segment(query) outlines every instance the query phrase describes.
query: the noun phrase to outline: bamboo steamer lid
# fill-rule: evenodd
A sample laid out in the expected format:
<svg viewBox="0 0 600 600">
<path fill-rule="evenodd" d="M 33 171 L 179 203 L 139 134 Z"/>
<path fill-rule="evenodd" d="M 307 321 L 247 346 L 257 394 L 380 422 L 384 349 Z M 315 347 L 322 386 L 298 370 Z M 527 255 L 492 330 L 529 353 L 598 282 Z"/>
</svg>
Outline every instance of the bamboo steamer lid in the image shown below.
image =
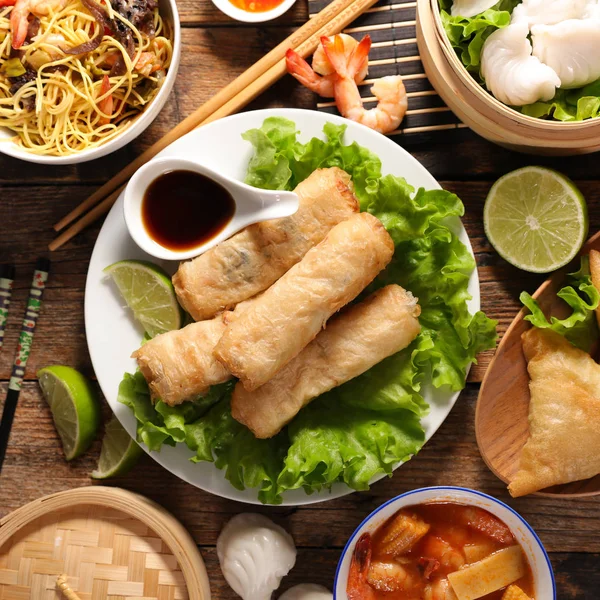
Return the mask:
<svg viewBox="0 0 600 600">
<path fill-rule="evenodd" d="M 438 0 L 417 0 L 417 42 L 425 71 L 432 85 L 453 112 L 467 125 L 482 137 L 507 148 L 526 153 L 546 155 L 575 155 L 600 151 L 600 118 L 579 122 L 558 122 L 526 116 L 501 103 L 476 82 L 466 69 L 452 47 L 443 29 Z"/>
<path fill-rule="evenodd" d="M 210 587 L 203 560 L 194 541 L 180 523 L 159 505 L 139 495 L 117 488 L 94 486 L 60 492 L 32 502 L 18 509 L 0 521 L 0 600 L 65 600 L 56 587 L 57 576 L 66 573 L 69 587 L 83 600 L 210 600 Z"/>
</svg>

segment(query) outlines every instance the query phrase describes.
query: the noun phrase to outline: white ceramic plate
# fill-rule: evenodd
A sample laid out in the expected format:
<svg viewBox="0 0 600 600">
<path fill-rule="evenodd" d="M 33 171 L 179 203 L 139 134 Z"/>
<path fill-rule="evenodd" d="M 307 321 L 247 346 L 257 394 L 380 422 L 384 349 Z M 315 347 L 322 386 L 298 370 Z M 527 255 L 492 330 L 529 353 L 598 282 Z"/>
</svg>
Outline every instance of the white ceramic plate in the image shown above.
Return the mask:
<svg viewBox="0 0 600 600">
<path fill-rule="evenodd" d="M 86 283 L 85 302 L 85 325 L 91 360 L 104 395 L 113 410 L 130 435 L 135 436 L 136 422 L 131 410 L 117 401 L 117 394 L 124 372 L 134 372 L 137 366 L 130 355 L 139 345 L 143 332 L 134 322 L 114 287 L 103 273 L 105 266 L 124 259 L 145 259 L 161 263 L 145 254 L 129 236 L 123 216 L 123 195 L 109 214 L 102 228 L 93 251 Z M 301 141 L 320 136 L 325 123 L 347 124 L 345 143 L 356 142 L 368 148 L 380 157 L 384 174 L 403 176 L 414 188 L 439 189 L 439 185 L 421 164 L 397 144 L 370 129 L 339 117 L 314 111 L 290 109 L 274 109 L 244 113 L 217 121 L 192 132 L 165 149 L 158 156 L 195 157 L 207 166 L 232 177 L 243 179 L 253 150 L 249 142 L 242 141 L 241 134 L 249 129 L 260 127 L 265 118 L 275 116 L 289 118 L 296 123 Z M 193 485 L 222 497 L 257 504 L 257 490 L 237 491 L 225 478 L 223 473 L 210 463 L 193 464 L 189 460 L 194 454 L 181 443 L 176 447 L 165 446 L 160 452 L 150 452 L 151 456 L 169 471 Z M 434 434 L 451 410 L 459 395 L 446 390 L 424 389 L 424 395 L 431 407 L 430 413 L 423 421 L 427 441 Z M 333 486 L 331 492 L 327 490 L 308 496 L 301 489 L 284 494 L 284 505 L 305 505 L 339 497 L 354 491 L 341 483 Z M 472 313 L 480 309 L 479 280 L 475 269 L 469 283 L 469 291 L 473 298 L 468 306 Z M 456 232 L 472 253 L 469 239 L 460 221 L 455 219 Z M 162 266 L 171 274 L 177 269 L 177 263 L 161 262 Z"/>
</svg>

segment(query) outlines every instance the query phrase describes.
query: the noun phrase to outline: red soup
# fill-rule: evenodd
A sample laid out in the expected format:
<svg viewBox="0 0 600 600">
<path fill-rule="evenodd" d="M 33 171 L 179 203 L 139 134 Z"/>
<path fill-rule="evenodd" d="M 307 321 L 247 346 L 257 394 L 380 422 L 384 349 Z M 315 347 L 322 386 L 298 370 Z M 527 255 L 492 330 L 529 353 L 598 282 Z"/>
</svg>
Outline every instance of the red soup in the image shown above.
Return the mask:
<svg viewBox="0 0 600 600">
<path fill-rule="evenodd" d="M 533 575 L 525 554 L 508 527 L 499 519 L 483 509 L 452 503 L 427 503 L 402 509 L 375 531 L 373 535 L 366 533 L 358 540 L 352 558 L 347 587 L 348 600 L 502 600 L 535 600 Z"/>
</svg>

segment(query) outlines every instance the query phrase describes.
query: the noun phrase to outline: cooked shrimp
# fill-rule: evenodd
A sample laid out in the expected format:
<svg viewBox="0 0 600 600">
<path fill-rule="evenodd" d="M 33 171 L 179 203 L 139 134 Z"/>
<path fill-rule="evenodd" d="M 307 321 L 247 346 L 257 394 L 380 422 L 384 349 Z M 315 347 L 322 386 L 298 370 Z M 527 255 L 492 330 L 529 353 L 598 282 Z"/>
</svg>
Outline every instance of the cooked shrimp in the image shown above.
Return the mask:
<svg viewBox="0 0 600 600">
<path fill-rule="evenodd" d="M 286 54 L 286 64 L 288 72 L 307 88 L 323 97 L 334 98 L 334 88 L 335 70 L 325 53 L 321 42 L 313 56 L 312 67 L 299 55 L 294 50 L 289 49 Z M 343 41 L 345 55 L 350 56 L 358 44 L 354 38 L 345 34 L 340 34 Z M 365 78 L 368 72 L 368 57 L 366 55 L 355 76 L 355 80 L 357 84 L 361 83 Z"/>
<path fill-rule="evenodd" d="M 429 535 L 424 542 L 422 552 L 424 556 L 437 560 L 442 566 L 457 570 L 465 564 L 465 558 L 462 552 L 454 547 L 443 539 L 434 535 Z"/>
<path fill-rule="evenodd" d="M 372 546 L 371 534 L 365 533 L 359 539 L 355 546 L 352 557 L 348 576 L 347 591 L 348 600 L 376 600 L 376 592 L 368 583 L 368 575 L 371 564 Z"/>
<path fill-rule="evenodd" d="M 27 35 L 29 24 L 29 15 L 44 16 L 56 11 L 60 10 L 66 5 L 66 0 L 0 0 L 0 7 L 10 6 L 14 6 L 10 18 L 12 38 L 12 47 L 16 49 L 20 48 L 25 41 Z"/>
<path fill-rule="evenodd" d="M 136 71 L 141 72 L 144 76 L 148 76 L 162 68 L 162 64 L 159 60 L 156 54 L 153 52 L 144 51 L 146 52 L 141 52 L 139 57 L 134 67 Z"/>
<path fill-rule="evenodd" d="M 373 561 L 369 570 L 367 580 L 372 587 L 383 592 L 408 591 L 417 583 L 416 573 L 411 571 L 404 566 L 394 561 L 389 562 Z"/>
<path fill-rule="evenodd" d="M 430 585 L 427 585 L 424 591 L 423 600 L 457 600 L 457 597 L 447 579 L 441 579 Z"/>
<path fill-rule="evenodd" d="M 365 109 L 362 103 L 362 99 L 354 78 L 368 54 L 371 44 L 370 36 L 366 36 L 355 49 L 350 57 L 346 57 L 343 41 L 336 35 L 333 41 L 325 37 L 320 39 L 327 57 L 335 69 L 337 75 L 334 80 L 334 97 L 339 111 L 345 117 L 367 126 L 381 133 L 388 133 L 395 130 L 399 125 L 407 110 L 407 95 L 401 76 L 389 76 L 377 80 L 370 90 L 378 100 L 377 107 L 369 110 Z"/>
</svg>

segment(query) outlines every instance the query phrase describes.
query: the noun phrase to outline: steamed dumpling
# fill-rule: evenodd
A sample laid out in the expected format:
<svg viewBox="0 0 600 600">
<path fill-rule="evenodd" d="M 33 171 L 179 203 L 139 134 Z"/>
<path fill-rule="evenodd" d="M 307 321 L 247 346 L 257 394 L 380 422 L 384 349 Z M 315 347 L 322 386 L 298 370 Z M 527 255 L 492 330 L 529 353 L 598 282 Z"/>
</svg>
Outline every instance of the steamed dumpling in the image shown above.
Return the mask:
<svg viewBox="0 0 600 600">
<path fill-rule="evenodd" d="M 568 20 L 551 26 L 539 25 L 532 27 L 533 54 L 542 62 L 554 70 L 559 77 L 563 88 L 574 88 L 581 87 L 597 80 L 600 76 L 600 20 L 594 19 Z"/>
<path fill-rule="evenodd" d="M 243 513 L 232 518 L 223 529 L 217 541 L 217 553 L 223 574 L 227 582 L 235 592 L 245 600 L 270 600 L 273 592 L 279 587 L 281 580 L 294 566 L 296 558 L 296 549 L 292 538 L 286 531 L 266 517 L 259 514 Z"/>
<path fill-rule="evenodd" d="M 585 17 L 591 0 L 523 0 L 522 3 L 516 6 L 512 14 L 511 23 L 518 23 L 525 22 L 530 27 L 539 24 L 552 25 L 570 19 L 580 19 Z"/>
<path fill-rule="evenodd" d="M 284 594 L 280 596 L 279 600 L 333 600 L 333 594 L 326 588 L 322 586 L 314 584 L 301 584 L 287 590 Z"/>
<path fill-rule="evenodd" d="M 482 51 L 481 60 L 481 71 L 487 87 L 497 99 L 508 105 L 515 106 L 522 106 L 542 100 L 547 101 L 552 99 L 561 83 L 557 74 L 532 54 L 532 47 L 527 37 L 528 33 L 527 23 L 521 22 L 496 31 L 485 41 Z"/>
<path fill-rule="evenodd" d="M 585 18 L 590 19 L 600 19 L 600 0 L 587 0 L 587 6 L 586 11 Z"/>
<path fill-rule="evenodd" d="M 460 16 L 469 18 L 479 14 L 490 8 L 499 2 L 499 0 L 455 0 L 451 8 L 451 16 Z"/>
</svg>

